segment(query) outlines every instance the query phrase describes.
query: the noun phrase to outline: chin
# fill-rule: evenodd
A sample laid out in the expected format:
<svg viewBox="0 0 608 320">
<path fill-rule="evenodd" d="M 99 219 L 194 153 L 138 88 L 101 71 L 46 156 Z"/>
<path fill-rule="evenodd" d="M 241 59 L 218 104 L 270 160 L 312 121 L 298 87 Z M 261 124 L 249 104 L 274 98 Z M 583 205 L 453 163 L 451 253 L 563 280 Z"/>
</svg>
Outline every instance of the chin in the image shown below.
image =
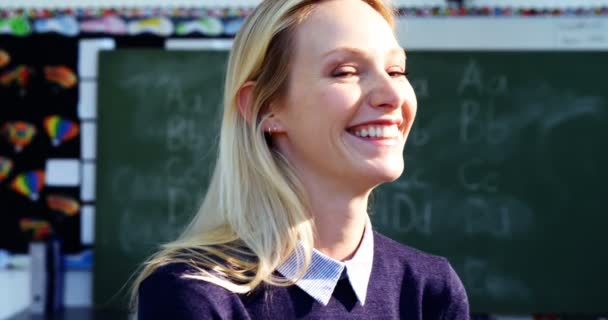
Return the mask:
<svg viewBox="0 0 608 320">
<path fill-rule="evenodd" d="M 399 169 L 393 170 L 389 172 L 388 171 L 384 177 L 383 182 L 392 182 L 396 180 L 402 175 L 403 171 L 403 167 L 402 167 Z"/>
<path fill-rule="evenodd" d="M 402 174 L 404 170 L 404 163 L 402 159 L 398 161 L 393 161 L 385 163 L 381 166 L 375 168 L 375 172 L 374 179 L 377 185 L 384 183 L 391 182 L 397 180 Z"/>
</svg>

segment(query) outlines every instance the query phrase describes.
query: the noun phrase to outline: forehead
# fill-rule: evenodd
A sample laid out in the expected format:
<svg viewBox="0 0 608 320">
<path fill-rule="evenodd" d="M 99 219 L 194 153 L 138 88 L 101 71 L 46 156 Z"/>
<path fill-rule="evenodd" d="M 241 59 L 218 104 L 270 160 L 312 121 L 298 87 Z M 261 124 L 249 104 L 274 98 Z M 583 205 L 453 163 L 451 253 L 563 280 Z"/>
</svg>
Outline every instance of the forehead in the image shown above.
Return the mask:
<svg viewBox="0 0 608 320">
<path fill-rule="evenodd" d="M 362 0 L 331 0 L 318 3 L 308 16 L 296 30 L 296 40 L 297 52 L 314 55 L 323 54 L 336 48 L 343 47 L 354 48 L 363 51 L 383 51 L 400 47 L 389 24 L 382 15 Z"/>
</svg>

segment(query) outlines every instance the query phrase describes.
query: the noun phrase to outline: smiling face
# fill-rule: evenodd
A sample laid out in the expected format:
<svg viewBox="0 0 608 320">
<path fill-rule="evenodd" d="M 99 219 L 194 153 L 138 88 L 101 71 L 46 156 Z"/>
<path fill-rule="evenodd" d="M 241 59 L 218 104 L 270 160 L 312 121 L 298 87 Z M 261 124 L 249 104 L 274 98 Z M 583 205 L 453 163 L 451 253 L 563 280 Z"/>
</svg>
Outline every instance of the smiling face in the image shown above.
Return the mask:
<svg viewBox="0 0 608 320">
<path fill-rule="evenodd" d="M 319 3 L 296 30 L 294 43 L 295 47 L 286 95 L 278 101 L 272 119 L 280 124 L 282 132 L 273 136 L 274 142 L 280 151 L 290 162 L 306 184 L 330 183 L 330 188 L 349 188 L 357 192 L 368 190 L 381 183 L 395 180 L 403 172 L 403 148 L 414 118 L 417 104 L 414 92 L 405 74 L 405 54 L 396 40 L 389 24 L 377 11 L 361 0 L 332 0 Z"/>
</svg>

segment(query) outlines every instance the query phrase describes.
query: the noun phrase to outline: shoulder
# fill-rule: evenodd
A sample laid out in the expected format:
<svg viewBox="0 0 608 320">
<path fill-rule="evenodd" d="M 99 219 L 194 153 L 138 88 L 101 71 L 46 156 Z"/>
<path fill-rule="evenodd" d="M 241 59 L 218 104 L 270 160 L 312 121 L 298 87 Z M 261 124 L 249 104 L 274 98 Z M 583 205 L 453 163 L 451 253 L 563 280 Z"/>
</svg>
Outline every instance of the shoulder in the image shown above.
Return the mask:
<svg viewBox="0 0 608 320">
<path fill-rule="evenodd" d="M 140 284 L 138 298 L 138 319 L 167 319 L 171 318 L 188 319 L 210 319 L 231 318 L 235 315 L 232 313 L 240 308 L 240 300 L 237 295 L 217 285 L 201 280 L 185 277 L 195 271 L 189 266 L 182 263 L 176 263 L 159 267 Z"/>
<path fill-rule="evenodd" d="M 418 249 L 402 244 L 383 235 L 374 231 L 374 255 L 382 262 L 388 264 L 392 267 L 398 267 L 404 271 L 416 275 L 426 277 L 440 277 L 444 274 L 449 271 L 449 263 L 444 257 L 433 255 Z"/>
<path fill-rule="evenodd" d="M 229 294 L 229 291 L 216 285 L 200 280 L 190 278 L 186 276 L 193 274 L 195 271 L 192 267 L 184 263 L 172 263 L 158 268 L 143 281 L 140 287 L 140 292 L 144 291 L 171 290 L 185 290 L 201 292 L 216 291 L 219 293 L 224 291 Z"/>
<path fill-rule="evenodd" d="M 447 259 L 443 257 L 427 253 L 418 249 L 402 244 L 378 233 L 375 233 L 374 265 L 380 272 L 384 271 L 392 275 L 393 280 L 399 277 L 402 290 L 410 292 L 407 296 L 421 304 L 423 309 L 428 309 L 427 313 L 436 314 L 438 319 L 468 319 L 468 298 L 464 287 L 459 277 Z"/>
</svg>

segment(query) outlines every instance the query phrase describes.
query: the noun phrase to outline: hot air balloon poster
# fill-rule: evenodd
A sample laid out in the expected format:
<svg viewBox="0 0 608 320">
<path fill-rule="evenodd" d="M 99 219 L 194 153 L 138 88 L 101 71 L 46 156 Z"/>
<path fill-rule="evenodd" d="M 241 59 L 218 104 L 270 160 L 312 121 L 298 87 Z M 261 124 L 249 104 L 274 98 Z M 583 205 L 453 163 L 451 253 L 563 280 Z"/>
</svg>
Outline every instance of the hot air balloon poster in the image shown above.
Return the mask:
<svg viewBox="0 0 608 320">
<path fill-rule="evenodd" d="M 3 68 L 7 66 L 11 61 L 11 57 L 9 53 L 6 50 L 0 49 L 0 68 Z"/>
<path fill-rule="evenodd" d="M 34 170 L 28 172 L 22 173 L 15 177 L 10 186 L 12 190 L 22 195 L 27 197 L 33 201 L 37 201 L 39 197 L 40 191 L 43 189 L 45 180 L 45 172 L 42 170 Z"/>
<path fill-rule="evenodd" d="M 14 166 L 12 160 L 6 157 L 4 157 L 0 156 L 0 183 L 2 182 L 9 177 L 11 173 Z"/>
<path fill-rule="evenodd" d="M 25 65 L 18 65 L 6 71 L 0 73 L 0 86 L 7 87 L 16 86 L 19 90 L 20 95 L 24 97 L 26 88 L 29 84 L 32 76 L 32 69 Z"/>
<path fill-rule="evenodd" d="M 32 240 L 43 240 L 47 238 L 52 234 L 53 230 L 51 224 L 47 221 L 42 219 L 34 218 L 23 218 L 19 220 L 20 228 L 22 232 L 31 232 L 32 236 Z"/>
<path fill-rule="evenodd" d="M 0 46 L 0 250 L 5 249 L 12 253 L 27 253 L 29 240 L 57 236 L 63 240 L 66 252 L 74 253 L 83 250 L 80 235 L 80 216 L 83 205 L 80 201 L 81 186 L 73 183 L 69 185 L 54 184 L 55 179 L 62 174 L 44 170 L 50 159 L 76 160 L 81 157 L 80 132 L 80 121 L 78 117 L 78 105 L 80 76 L 77 71 L 78 61 L 79 40 L 59 37 L 41 37 L 27 38 L 1 37 Z"/>
<path fill-rule="evenodd" d="M 2 132 L 8 141 L 13 147 L 16 152 L 20 152 L 27 146 L 31 143 L 37 131 L 36 127 L 32 124 L 28 122 L 22 121 L 11 121 L 13 122 L 8 122 L 2 126 Z"/>
<path fill-rule="evenodd" d="M 66 66 L 61 65 L 57 66 L 48 66 L 44 67 L 44 74 L 47 81 L 56 84 L 60 87 L 65 89 L 69 89 L 75 87 L 78 79 L 76 75 L 73 70 Z"/>
<path fill-rule="evenodd" d="M 66 216 L 75 216 L 79 212 L 80 208 L 80 203 L 75 199 L 71 197 L 55 194 L 46 196 L 46 202 L 48 207 L 53 210 L 61 213 Z"/>
<path fill-rule="evenodd" d="M 44 118 L 44 127 L 54 147 L 58 147 L 63 143 L 77 136 L 79 132 L 79 125 L 75 122 L 69 120 L 58 115 L 52 115 Z"/>
</svg>

